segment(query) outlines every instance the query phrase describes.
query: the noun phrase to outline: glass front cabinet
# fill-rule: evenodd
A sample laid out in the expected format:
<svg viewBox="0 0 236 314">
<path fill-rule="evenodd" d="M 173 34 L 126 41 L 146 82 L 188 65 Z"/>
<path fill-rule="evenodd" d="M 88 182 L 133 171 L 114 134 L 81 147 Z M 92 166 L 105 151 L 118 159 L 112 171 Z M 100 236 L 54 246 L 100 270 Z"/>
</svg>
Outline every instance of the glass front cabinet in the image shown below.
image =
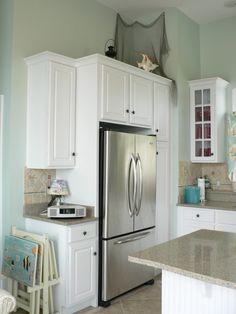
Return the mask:
<svg viewBox="0 0 236 314">
<path fill-rule="evenodd" d="M 201 79 L 199 80 L 189 81 L 190 91 L 190 119 L 191 141 L 190 145 L 191 149 L 191 162 L 225 162 L 225 141 L 226 133 L 225 135 L 226 93 L 226 89 L 228 82 L 218 77 L 217 78 Z"/>
</svg>

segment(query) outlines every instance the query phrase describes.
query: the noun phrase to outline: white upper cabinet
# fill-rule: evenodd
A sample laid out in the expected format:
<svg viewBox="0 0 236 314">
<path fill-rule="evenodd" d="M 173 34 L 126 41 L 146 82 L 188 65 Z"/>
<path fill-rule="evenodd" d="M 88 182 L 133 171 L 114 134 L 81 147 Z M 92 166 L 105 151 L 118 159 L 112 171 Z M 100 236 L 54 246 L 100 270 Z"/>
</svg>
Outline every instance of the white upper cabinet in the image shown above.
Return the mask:
<svg viewBox="0 0 236 314">
<path fill-rule="evenodd" d="M 211 79 L 204 79 L 192 81 L 189 82 L 190 88 L 190 119 L 191 141 L 191 162 L 225 162 L 225 124 L 226 102 L 226 87 L 228 82 L 220 78 L 213 78 Z"/>
<path fill-rule="evenodd" d="M 154 85 L 154 129 L 156 133 L 158 142 L 159 141 L 169 141 L 170 127 L 170 85 L 168 84 L 163 84 L 155 82 Z"/>
<path fill-rule="evenodd" d="M 121 63 L 116 61 L 112 66 L 106 65 L 102 65 L 101 69 L 101 80 L 102 84 L 101 97 L 100 120 L 108 121 L 126 124 L 141 126 L 149 128 L 153 128 L 153 81 L 140 76 L 136 75 L 130 73 L 130 66 L 127 65 L 127 69 L 123 70 L 124 64 L 121 70 L 117 64 Z"/>
<path fill-rule="evenodd" d="M 148 127 L 153 127 L 153 81 L 139 76 L 131 75 L 130 78 L 130 114 L 131 112 L 130 118 L 130 122 L 133 124 L 140 125 Z"/>
<path fill-rule="evenodd" d="M 101 118 L 103 119 L 121 122 L 128 122 L 129 120 L 129 74 L 120 70 L 109 67 L 104 65 L 102 68 L 102 99 L 101 114 Z"/>
<path fill-rule="evenodd" d="M 43 53 L 26 59 L 28 67 L 28 88 L 27 111 L 27 160 L 26 165 L 30 168 L 67 168 L 74 167 L 75 163 L 75 71 L 75 67 L 71 64 L 71 60 L 51 53 Z"/>
</svg>

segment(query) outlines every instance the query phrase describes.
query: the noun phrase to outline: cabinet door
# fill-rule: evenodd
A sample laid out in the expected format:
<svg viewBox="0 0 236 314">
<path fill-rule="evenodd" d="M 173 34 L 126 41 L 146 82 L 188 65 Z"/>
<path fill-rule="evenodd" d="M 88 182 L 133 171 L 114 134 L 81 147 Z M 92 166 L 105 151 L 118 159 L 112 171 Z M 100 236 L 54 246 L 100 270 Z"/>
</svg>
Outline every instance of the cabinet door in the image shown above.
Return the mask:
<svg viewBox="0 0 236 314">
<path fill-rule="evenodd" d="M 142 77 L 131 75 L 130 82 L 131 86 L 130 87 L 130 122 L 133 124 L 153 128 L 153 91 L 154 87 L 153 85 L 153 81 L 146 79 Z"/>
<path fill-rule="evenodd" d="M 189 221 L 185 220 L 182 224 L 182 228 L 179 230 L 178 231 L 178 236 L 181 236 L 201 229 L 214 230 L 214 223 L 202 222 Z"/>
<path fill-rule="evenodd" d="M 154 128 L 157 135 L 157 140 L 160 141 L 168 141 L 169 139 L 169 131 L 170 125 L 169 121 L 170 107 L 170 87 L 166 85 L 155 83 L 154 86 Z"/>
<path fill-rule="evenodd" d="M 96 291 L 96 266 L 98 262 L 97 247 L 97 240 L 86 240 L 84 241 L 77 242 L 69 245 L 69 267 L 68 265 L 69 277 L 68 302 L 71 306 L 74 303 L 78 303 L 90 297 L 95 295 Z"/>
<path fill-rule="evenodd" d="M 169 202 L 170 196 L 169 191 L 170 187 L 169 172 L 169 147 L 168 143 L 164 142 L 157 142 L 157 157 L 156 162 L 157 160 L 156 192 L 156 227 L 157 225 L 156 232 L 156 242 L 159 244 L 169 240 L 169 210 L 170 206 Z"/>
<path fill-rule="evenodd" d="M 218 210 L 216 212 L 216 222 L 215 229 L 219 231 L 234 232 L 236 232 L 236 212 L 232 211 Z"/>
<path fill-rule="evenodd" d="M 54 167 L 58 166 L 65 167 L 75 165 L 75 89 L 75 69 L 72 67 L 56 63 L 51 63 L 50 66 L 51 80 L 49 90 L 50 99 L 49 124 L 49 165 Z"/>
<path fill-rule="evenodd" d="M 127 122 L 129 119 L 129 74 L 120 70 L 115 69 L 111 67 L 106 66 L 102 66 L 102 79 L 101 112 L 101 119 L 106 120 L 121 122 Z"/>
<path fill-rule="evenodd" d="M 203 85 L 191 89 L 191 157 L 192 161 L 205 162 L 211 162 L 215 160 L 216 153 L 215 140 L 215 113 L 215 90 L 214 86 L 210 85 Z"/>
</svg>

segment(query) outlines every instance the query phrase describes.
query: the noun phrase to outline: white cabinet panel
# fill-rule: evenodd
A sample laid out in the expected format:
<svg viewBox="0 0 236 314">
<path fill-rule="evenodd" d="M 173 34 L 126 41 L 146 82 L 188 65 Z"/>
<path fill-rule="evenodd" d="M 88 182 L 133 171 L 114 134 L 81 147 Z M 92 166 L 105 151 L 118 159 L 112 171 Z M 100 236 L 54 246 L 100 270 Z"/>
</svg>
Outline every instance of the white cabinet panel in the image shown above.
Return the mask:
<svg viewBox="0 0 236 314">
<path fill-rule="evenodd" d="M 26 61 L 28 68 L 28 81 L 27 112 L 27 157 L 26 166 L 30 168 L 71 168 L 75 166 L 75 67 L 71 65 L 70 59 L 49 53 L 43 53 L 38 55 L 27 58 Z"/>
<path fill-rule="evenodd" d="M 178 221 L 177 226 L 178 232 L 176 233 L 180 236 L 200 229 L 206 229 L 222 231 L 229 232 L 236 232 L 236 212 L 234 211 L 217 209 L 204 209 L 188 207 L 182 207 L 178 206 Z"/>
<path fill-rule="evenodd" d="M 169 140 L 170 126 L 169 120 L 170 110 L 170 87 L 167 85 L 160 84 L 155 82 L 154 85 L 154 128 L 157 135 L 157 140 L 160 141 L 167 141 Z"/>
<path fill-rule="evenodd" d="M 122 122 L 127 122 L 129 118 L 129 74 L 120 70 L 110 67 L 103 65 L 102 68 L 102 91 L 101 114 L 101 118 L 107 120 Z"/>
<path fill-rule="evenodd" d="M 51 63 L 51 95 L 50 108 L 49 135 L 50 139 L 49 144 L 49 166 L 74 166 L 75 160 L 74 156 L 75 148 L 75 69 L 67 66 L 56 63 Z"/>
<path fill-rule="evenodd" d="M 139 76 L 132 73 L 129 65 L 124 71 L 124 64 L 121 71 L 119 64 L 115 63 L 113 66 L 101 65 L 101 69 L 99 72 L 98 77 L 100 81 L 98 85 L 98 92 L 100 99 L 100 119 L 109 122 L 116 122 L 124 124 L 142 126 L 142 127 L 153 128 L 154 102 L 154 80 L 148 77 L 150 73 L 143 73 Z M 99 92 L 101 87 L 101 93 Z"/>
<path fill-rule="evenodd" d="M 131 110 L 130 121 L 131 123 L 148 127 L 153 127 L 153 81 L 146 79 L 142 77 L 131 75 L 130 82 L 130 112 Z"/>
<path fill-rule="evenodd" d="M 181 236 L 198 230 L 203 229 L 214 230 L 214 223 L 202 222 L 190 221 L 187 220 L 183 221 L 181 230 L 179 230 L 178 236 Z"/>
<path fill-rule="evenodd" d="M 215 226 L 215 230 L 229 232 L 235 232 L 236 234 L 236 223 L 235 225 L 231 224 L 216 224 Z"/>
<path fill-rule="evenodd" d="M 210 222 L 214 223 L 214 210 L 208 209 L 193 208 L 187 207 L 183 207 L 182 210 L 182 216 L 183 220 L 191 220 L 196 222 L 201 221 Z"/>
<path fill-rule="evenodd" d="M 165 142 L 157 142 L 157 164 L 156 193 L 156 243 L 159 244 L 169 240 L 169 219 L 170 199 L 169 186 L 170 188 L 169 173 L 169 143 Z"/>
<path fill-rule="evenodd" d="M 68 299 L 68 303 L 71 305 L 75 303 L 79 300 L 80 302 L 94 295 L 96 287 L 95 273 L 96 269 L 96 264 L 98 263 L 97 256 L 97 244 L 95 240 L 88 240 L 69 244 L 69 262 L 70 266 L 69 271 L 69 282 Z"/>
<path fill-rule="evenodd" d="M 215 215 L 216 217 L 216 223 L 221 224 L 227 224 L 236 225 L 236 212 L 234 211 L 217 210 L 216 211 Z"/>
</svg>

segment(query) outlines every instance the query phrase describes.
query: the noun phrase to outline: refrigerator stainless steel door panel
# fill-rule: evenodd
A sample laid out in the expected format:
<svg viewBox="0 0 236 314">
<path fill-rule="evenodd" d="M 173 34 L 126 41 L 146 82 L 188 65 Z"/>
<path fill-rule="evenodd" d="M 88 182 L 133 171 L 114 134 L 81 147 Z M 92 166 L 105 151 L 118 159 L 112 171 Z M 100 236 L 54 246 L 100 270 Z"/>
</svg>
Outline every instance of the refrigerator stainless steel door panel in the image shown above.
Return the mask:
<svg viewBox="0 0 236 314">
<path fill-rule="evenodd" d="M 102 290 L 102 300 L 107 301 L 150 280 L 154 278 L 154 269 L 151 267 L 135 264 L 128 261 L 128 256 L 133 253 L 154 245 L 155 233 L 155 228 L 143 231 L 130 235 L 109 240 L 103 240 L 103 266 L 102 273 L 103 271 Z"/>
<path fill-rule="evenodd" d="M 135 225 L 134 229 L 135 231 L 155 226 L 156 197 L 156 137 L 152 136 L 136 135 L 136 152 L 137 184 L 136 209 L 134 217 Z"/>
<path fill-rule="evenodd" d="M 103 193 L 103 230 L 102 234 L 103 238 L 108 238 L 128 233 L 133 232 L 134 224 L 132 209 L 134 204 L 135 190 L 135 164 L 134 153 L 135 134 L 120 133 L 111 131 L 104 131 L 104 148 Z M 130 198 L 129 195 L 128 190 L 130 193 Z"/>
</svg>

